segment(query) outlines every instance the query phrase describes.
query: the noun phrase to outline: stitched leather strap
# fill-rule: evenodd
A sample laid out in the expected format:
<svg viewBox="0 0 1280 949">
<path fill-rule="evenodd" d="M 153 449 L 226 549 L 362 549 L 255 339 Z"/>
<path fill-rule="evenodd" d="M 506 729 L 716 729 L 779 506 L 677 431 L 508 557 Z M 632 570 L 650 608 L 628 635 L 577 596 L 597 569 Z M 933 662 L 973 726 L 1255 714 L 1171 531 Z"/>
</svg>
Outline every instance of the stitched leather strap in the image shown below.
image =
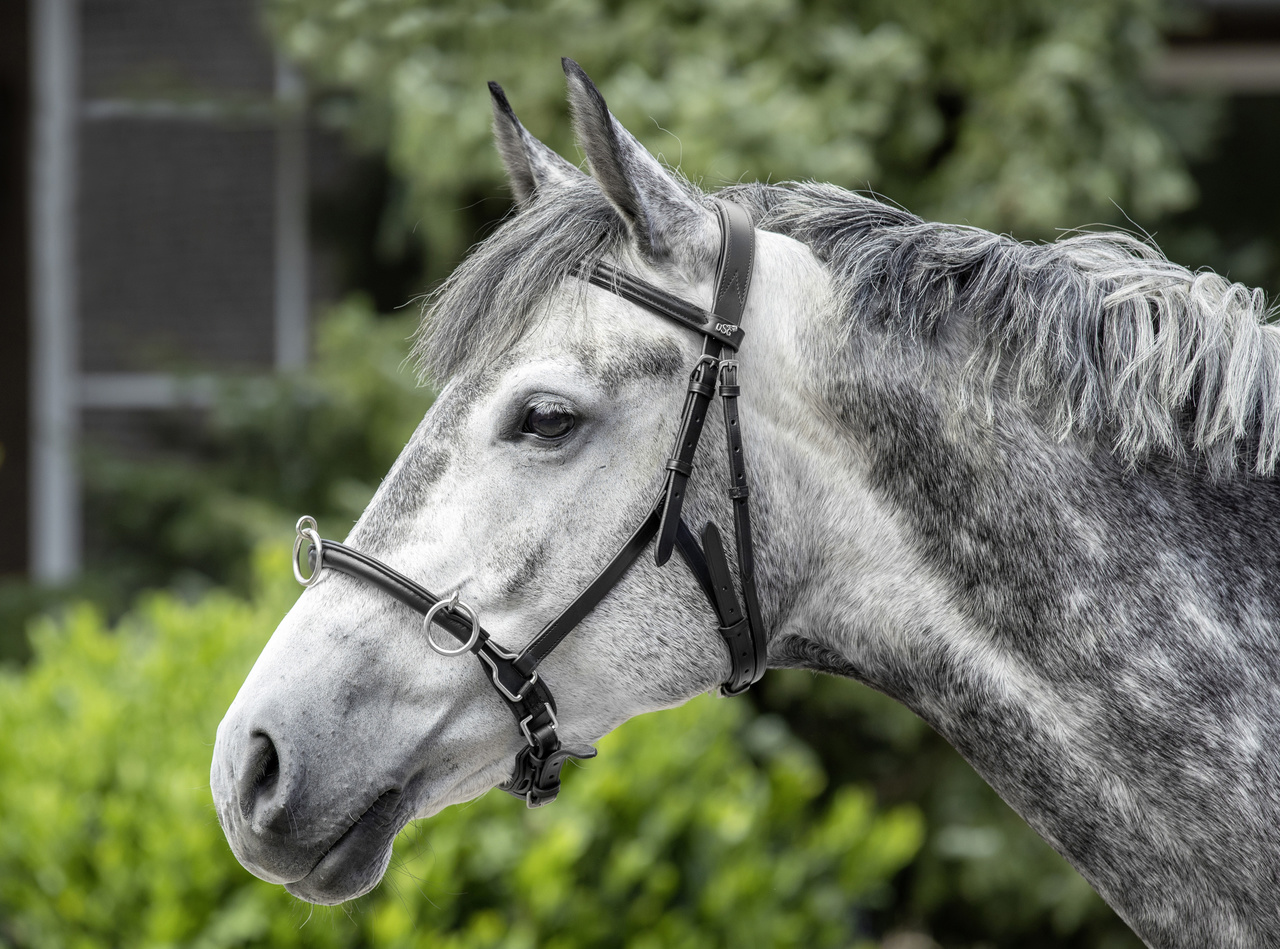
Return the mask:
<svg viewBox="0 0 1280 949">
<path fill-rule="evenodd" d="M 716 600 L 714 584 L 705 556 L 700 545 L 693 535 L 685 521 L 681 518 L 677 534 L 677 548 L 700 586 L 712 607 L 718 611 L 718 605 Z"/>
<path fill-rule="evenodd" d="M 370 583 L 424 616 L 441 599 L 420 585 L 377 560 L 335 541 L 324 540 L 324 565 Z M 516 668 L 514 656 L 495 643 L 483 625 L 472 651 L 487 665 L 495 685 L 520 719 L 533 711 L 519 704 L 531 694 L 541 699 L 554 710 L 554 703 L 545 687 L 536 681 L 536 675 L 525 675 Z M 466 642 L 471 634 L 471 622 L 457 610 L 446 608 L 437 612 L 434 622 L 461 642 Z M 315 549 L 309 549 L 307 558 L 314 565 Z"/>
<path fill-rule="evenodd" d="M 736 361 L 726 361 L 721 365 L 720 390 L 725 426 L 730 478 L 728 492 L 733 509 L 739 572 L 751 648 L 749 659 L 745 658 L 740 667 L 735 661 L 735 677 L 721 689 L 723 694 L 732 695 L 743 691 L 763 675 L 767 664 L 767 640 L 760 612 L 754 574 L 754 558 L 745 457 L 737 400 L 739 392 Z"/>
<path fill-rule="evenodd" d="M 722 238 L 717 273 L 717 291 L 713 306 L 713 325 L 723 333 L 729 326 L 738 327 L 744 314 L 753 274 L 755 247 L 754 227 L 747 212 L 739 205 L 719 200 L 716 205 L 720 220 Z"/>
<path fill-rule="evenodd" d="M 604 262 L 600 262 L 584 276 L 589 282 L 648 310 L 716 340 L 720 344 L 735 350 L 739 348 L 745 334 L 735 321 L 732 325 L 713 319 L 712 314 L 691 305 Z"/>
<path fill-rule="evenodd" d="M 670 557 L 674 545 L 687 484 L 693 469 L 693 459 L 697 449 L 714 389 L 718 363 L 715 357 L 704 352 L 691 375 L 673 455 L 666 464 L 667 474 L 662 493 L 661 522 L 655 547 L 655 561 L 658 566 L 664 565 Z"/>
<path fill-rule="evenodd" d="M 722 237 L 717 267 L 716 286 L 711 323 L 719 330 L 741 332 L 740 323 L 744 312 L 752 278 L 755 249 L 755 233 L 749 215 L 738 205 L 718 200 L 716 204 Z M 701 386 L 715 381 L 715 367 L 708 365 L 713 361 L 718 364 L 724 350 L 716 337 L 709 335 L 704 338 L 702 355 L 693 373 L 672 460 L 691 467 L 701 434 L 710 394 L 703 399 Z M 679 470 L 668 471 L 664 487 L 663 516 L 655 551 L 655 562 L 660 566 L 667 562 L 674 547 L 689 475 Z"/>
<path fill-rule="evenodd" d="M 514 662 L 516 657 L 495 643 L 482 626 L 472 650 L 488 668 L 499 695 L 504 699 L 527 743 L 517 757 L 513 777 L 501 788 L 525 799 L 531 808 L 548 803 L 558 794 L 560 772 L 567 757 L 589 758 L 596 754 L 594 748 L 565 750 L 558 735 L 554 701 L 547 687 L 536 675 L 525 677 L 517 671 Z M 424 616 L 441 598 L 376 559 L 335 541 L 321 540 L 324 550 L 324 566 L 372 584 Z M 467 642 L 471 636 L 471 621 L 458 611 L 446 607 L 436 612 L 433 621 L 460 642 Z M 317 559 L 314 545 L 306 553 L 313 570 Z"/>
</svg>

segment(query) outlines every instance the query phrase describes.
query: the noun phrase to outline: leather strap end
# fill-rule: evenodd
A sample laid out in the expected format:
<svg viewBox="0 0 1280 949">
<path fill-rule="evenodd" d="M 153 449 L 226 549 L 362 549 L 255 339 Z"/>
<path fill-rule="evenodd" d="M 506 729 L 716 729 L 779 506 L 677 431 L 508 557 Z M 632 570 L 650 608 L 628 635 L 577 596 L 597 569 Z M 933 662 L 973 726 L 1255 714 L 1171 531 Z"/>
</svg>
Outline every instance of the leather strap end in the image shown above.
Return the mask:
<svg viewBox="0 0 1280 949">
<path fill-rule="evenodd" d="M 654 548 L 655 564 L 660 567 L 666 564 L 674 550 L 681 517 L 684 496 L 689 476 L 676 470 L 670 470 L 664 486 L 661 504 L 661 517 Z"/>
<path fill-rule="evenodd" d="M 669 560 L 675 548 L 675 530 L 667 531 L 667 521 L 664 520 L 663 529 L 655 544 L 655 564 L 660 567 L 665 565 Z M 679 521 L 677 516 L 673 521 Z"/>
<path fill-rule="evenodd" d="M 692 462 L 687 461 L 677 458 L 669 458 L 664 466 L 666 470 L 672 471 L 687 477 L 691 475 L 693 468 Z"/>
</svg>

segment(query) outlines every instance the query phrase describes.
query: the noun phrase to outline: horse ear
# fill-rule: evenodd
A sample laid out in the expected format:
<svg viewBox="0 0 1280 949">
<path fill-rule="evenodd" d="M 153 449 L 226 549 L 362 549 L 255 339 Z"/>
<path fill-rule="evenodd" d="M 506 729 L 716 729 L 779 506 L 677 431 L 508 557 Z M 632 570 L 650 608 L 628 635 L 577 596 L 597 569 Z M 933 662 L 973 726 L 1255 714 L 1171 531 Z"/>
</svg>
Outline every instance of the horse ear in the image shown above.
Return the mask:
<svg viewBox="0 0 1280 949">
<path fill-rule="evenodd" d="M 601 93 L 577 63 L 565 57 L 562 62 L 568 81 L 568 94 L 576 134 L 598 184 L 627 224 L 640 248 L 650 259 L 668 258 L 682 238 L 699 237 L 714 218 L 671 177 L 662 166 L 610 113 Z"/>
<path fill-rule="evenodd" d="M 491 81 L 487 84 L 491 94 L 494 116 L 494 132 L 497 148 L 505 166 L 517 204 L 522 207 L 531 202 L 540 190 L 553 189 L 586 177 L 579 169 L 530 134 L 516 117 L 500 85 Z"/>
</svg>

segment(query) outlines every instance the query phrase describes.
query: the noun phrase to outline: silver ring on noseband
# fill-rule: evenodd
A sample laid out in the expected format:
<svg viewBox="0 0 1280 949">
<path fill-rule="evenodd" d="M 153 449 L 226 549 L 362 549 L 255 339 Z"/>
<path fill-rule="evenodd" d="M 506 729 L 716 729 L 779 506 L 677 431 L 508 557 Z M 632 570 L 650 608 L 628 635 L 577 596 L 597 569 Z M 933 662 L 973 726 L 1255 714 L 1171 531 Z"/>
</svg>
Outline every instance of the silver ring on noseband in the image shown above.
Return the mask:
<svg viewBox="0 0 1280 949">
<path fill-rule="evenodd" d="M 472 649 L 479 639 L 480 627 L 477 614 L 465 604 L 460 601 L 456 590 L 447 600 L 440 600 L 431 607 L 424 616 L 423 625 L 429 646 L 441 656 L 452 657 L 460 655 Z M 472 627 L 471 635 L 465 644 L 451 649 L 440 646 L 432 637 L 431 625 L 436 613 L 445 608 L 463 613 L 470 619 Z"/>
<path fill-rule="evenodd" d="M 296 536 L 293 549 L 292 565 L 295 578 L 302 586 L 309 587 L 318 579 L 321 574 L 323 566 L 323 543 L 318 533 L 316 521 L 311 516 L 302 516 L 296 524 Z M 310 541 L 316 552 L 316 562 L 311 576 L 304 578 L 299 566 L 299 557 L 304 539 Z"/>
</svg>

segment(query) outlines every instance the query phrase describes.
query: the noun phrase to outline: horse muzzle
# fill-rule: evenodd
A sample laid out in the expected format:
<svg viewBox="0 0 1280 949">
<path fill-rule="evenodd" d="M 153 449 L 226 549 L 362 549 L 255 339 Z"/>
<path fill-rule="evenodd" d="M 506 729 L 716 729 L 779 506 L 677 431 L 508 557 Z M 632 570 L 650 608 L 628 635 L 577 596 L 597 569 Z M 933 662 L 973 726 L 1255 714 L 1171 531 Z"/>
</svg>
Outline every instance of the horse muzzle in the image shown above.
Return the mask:
<svg viewBox="0 0 1280 949">
<path fill-rule="evenodd" d="M 414 815 L 419 780 L 398 781 L 386 775 L 371 778 L 367 769 L 337 762 L 287 737 L 290 732 L 268 714 L 249 715 L 234 705 L 219 728 L 211 770 L 211 787 L 220 823 L 236 858 L 250 872 L 268 882 L 282 884 L 296 896 L 313 903 L 336 904 L 370 891 L 386 871 L 395 837 Z"/>
</svg>

